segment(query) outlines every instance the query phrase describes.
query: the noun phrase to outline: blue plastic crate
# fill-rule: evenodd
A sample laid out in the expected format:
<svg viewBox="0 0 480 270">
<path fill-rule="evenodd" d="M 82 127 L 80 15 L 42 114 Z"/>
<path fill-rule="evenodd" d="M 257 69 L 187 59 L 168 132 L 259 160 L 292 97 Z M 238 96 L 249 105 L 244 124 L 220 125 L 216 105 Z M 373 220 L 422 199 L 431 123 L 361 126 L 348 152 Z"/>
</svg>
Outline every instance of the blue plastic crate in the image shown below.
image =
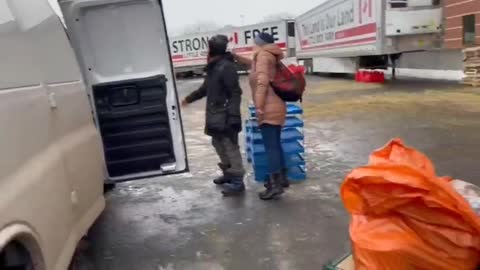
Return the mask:
<svg viewBox="0 0 480 270">
<path fill-rule="evenodd" d="M 305 160 L 302 154 L 284 154 L 284 161 L 286 166 L 288 167 L 292 167 L 301 165 L 305 165 Z M 254 166 L 267 167 L 268 163 L 267 157 L 264 153 L 264 155 L 251 156 L 252 163 Z"/>
<path fill-rule="evenodd" d="M 287 103 L 287 115 L 298 115 L 303 114 L 303 110 L 298 104 L 294 103 Z M 249 109 L 249 114 L 250 118 L 255 118 L 256 116 L 255 107 L 252 105 L 250 105 L 248 109 Z"/>
<path fill-rule="evenodd" d="M 303 120 L 293 116 L 288 116 L 286 119 L 285 126 L 284 124 L 283 130 L 286 130 L 292 128 L 302 128 L 304 127 L 304 123 Z M 256 120 L 247 120 L 250 121 L 246 127 L 246 132 L 256 132 L 254 133 L 260 132 L 258 125 Z"/>
<path fill-rule="evenodd" d="M 295 128 L 289 128 L 287 129 L 282 131 L 281 139 L 283 143 L 295 141 L 299 141 L 304 139 L 304 136 L 302 132 Z M 261 133 L 256 133 L 250 132 L 246 134 L 246 142 L 248 143 L 261 144 L 263 143 L 263 139 Z"/>
<path fill-rule="evenodd" d="M 250 147 L 247 147 L 246 152 L 247 162 L 253 164 L 251 165 L 263 166 L 267 166 L 268 162 L 267 160 L 266 153 L 258 153 L 254 155 Z M 286 165 L 289 166 L 303 165 L 307 164 L 305 162 L 304 153 L 284 153 L 284 160 Z"/>
<path fill-rule="evenodd" d="M 282 148 L 285 154 L 303 154 L 305 151 L 304 147 L 301 143 L 297 141 L 293 141 L 293 142 L 282 143 Z M 261 155 L 265 153 L 265 148 L 263 144 L 251 144 L 247 145 L 247 151 L 251 151 L 253 155 L 254 156 Z"/>
</svg>

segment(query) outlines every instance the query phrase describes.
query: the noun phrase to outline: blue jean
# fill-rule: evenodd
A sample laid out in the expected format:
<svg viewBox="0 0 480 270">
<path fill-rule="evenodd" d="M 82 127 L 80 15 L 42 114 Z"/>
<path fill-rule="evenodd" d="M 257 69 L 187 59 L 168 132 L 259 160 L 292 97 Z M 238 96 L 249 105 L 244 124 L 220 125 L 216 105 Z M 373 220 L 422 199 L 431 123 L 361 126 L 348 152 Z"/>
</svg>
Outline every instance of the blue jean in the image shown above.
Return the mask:
<svg viewBox="0 0 480 270">
<path fill-rule="evenodd" d="M 282 126 L 277 125 L 263 124 L 260 128 L 265 148 L 268 165 L 268 170 L 270 174 L 279 173 L 285 168 L 284 155 L 281 143 L 281 136 Z"/>
</svg>

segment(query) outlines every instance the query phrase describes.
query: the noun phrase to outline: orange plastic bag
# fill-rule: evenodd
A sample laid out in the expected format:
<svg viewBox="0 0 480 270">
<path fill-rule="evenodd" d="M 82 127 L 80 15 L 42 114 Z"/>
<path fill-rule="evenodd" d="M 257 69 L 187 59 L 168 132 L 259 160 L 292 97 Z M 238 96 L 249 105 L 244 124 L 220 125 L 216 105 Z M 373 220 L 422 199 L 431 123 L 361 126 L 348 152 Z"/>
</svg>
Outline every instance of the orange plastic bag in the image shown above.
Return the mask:
<svg viewBox="0 0 480 270">
<path fill-rule="evenodd" d="M 452 178 L 436 177 L 433 163 L 423 154 L 404 145 L 400 139 L 396 139 L 372 154 L 368 165 L 354 170 L 347 176 L 341 188 L 341 195 L 345 206 L 351 215 L 350 235 L 352 241 L 356 270 L 472 270 L 480 265 L 480 219 L 466 201 L 453 188 L 449 182 Z"/>
</svg>

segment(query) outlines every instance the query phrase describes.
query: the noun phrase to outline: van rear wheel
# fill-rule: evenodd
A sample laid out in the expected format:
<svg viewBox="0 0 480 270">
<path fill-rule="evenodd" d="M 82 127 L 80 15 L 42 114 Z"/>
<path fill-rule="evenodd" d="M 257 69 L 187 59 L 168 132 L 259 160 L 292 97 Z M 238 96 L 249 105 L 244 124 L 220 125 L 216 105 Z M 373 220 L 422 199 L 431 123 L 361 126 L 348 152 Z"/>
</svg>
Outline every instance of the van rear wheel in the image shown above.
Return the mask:
<svg viewBox="0 0 480 270">
<path fill-rule="evenodd" d="M 11 270 L 35 270 L 31 256 L 28 251 L 21 243 L 17 242 L 12 242 L 5 247 L 0 253 L 0 269 Z"/>
<path fill-rule="evenodd" d="M 105 183 L 104 186 L 104 193 L 107 193 L 113 191 L 115 189 L 116 185 L 115 183 Z"/>
<path fill-rule="evenodd" d="M 88 250 L 89 246 L 88 240 L 85 238 L 79 242 L 76 250 L 69 267 L 68 270 L 90 270 L 95 269 L 95 268 L 93 264 L 87 255 Z"/>
<path fill-rule="evenodd" d="M 93 265 L 90 261 L 85 255 L 81 254 L 76 254 L 74 257 L 68 270 L 90 270 L 95 269 Z"/>
</svg>

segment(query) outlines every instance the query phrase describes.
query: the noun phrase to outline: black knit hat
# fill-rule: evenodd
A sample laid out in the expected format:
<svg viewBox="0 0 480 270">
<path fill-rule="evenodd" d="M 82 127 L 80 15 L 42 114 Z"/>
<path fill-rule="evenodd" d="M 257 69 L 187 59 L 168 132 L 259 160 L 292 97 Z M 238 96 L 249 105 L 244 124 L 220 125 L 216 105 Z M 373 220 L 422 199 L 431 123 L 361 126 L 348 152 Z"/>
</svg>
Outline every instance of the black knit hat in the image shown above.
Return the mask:
<svg viewBox="0 0 480 270">
<path fill-rule="evenodd" d="M 216 35 L 211 38 L 208 42 L 209 46 L 209 55 L 211 56 L 224 55 L 226 52 L 228 44 L 229 41 L 227 36 L 223 35 Z"/>
<path fill-rule="evenodd" d="M 273 36 L 267 33 L 262 32 L 262 33 L 257 34 L 255 38 L 255 44 L 260 46 L 268 44 L 271 44 L 275 42 L 275 40 Z"/>
</svg>

